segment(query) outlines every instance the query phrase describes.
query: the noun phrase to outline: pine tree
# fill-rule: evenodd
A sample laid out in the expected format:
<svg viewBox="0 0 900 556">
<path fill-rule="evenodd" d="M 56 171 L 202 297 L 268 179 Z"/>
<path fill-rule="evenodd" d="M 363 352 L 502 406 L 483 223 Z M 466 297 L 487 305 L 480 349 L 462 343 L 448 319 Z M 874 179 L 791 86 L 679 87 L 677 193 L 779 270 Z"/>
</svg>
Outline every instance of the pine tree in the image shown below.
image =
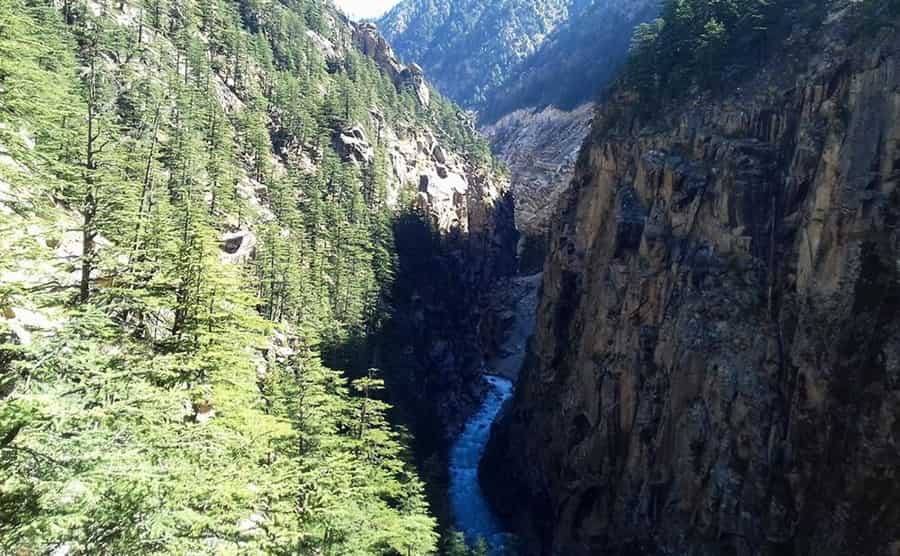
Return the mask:
<svg viewBox="0 0 900 556">
<path fill-rule="evenodd" d="M 62 3 L 58 10 L 29 0 L 0 2 L 0 141 L 28 171 L 0 167 L 0 180 L 23 193 L 5 231 L 37 220 L 50 236 L 55 219 L 82 233 L 76 283 L 69 282 L 68 260 L 56 261 L 55 248 L 26 237 L 0 255 L 3 272 L 25 259 L 54 269 L 54 280 L 35 289 L 0 283 L 0 312 L 21 304 L 53 310 L 57 328 L 23 346 L 0 318 L 0 548 L 0 553 L 45 553 L 60 550 L 91 554 L 184 554 L 193 552 L 350 555 L 434 553 L 438 541 L 421 482 L 412 468 L 404 434 L 390 422 L 384 380 L 379 375 L 374 336 L 390 314 L 384 295 L 395 274 L 390 166 L 370 109 L 402 125 L 430 125 L 472 147 L 471 157 L 484 145 L 463 128 L 452 105 L 435 96 L 446 117 L 419 106 L 409 91 L 399 91 L 371 60 L 356 53 L 328 63 L 306 31 L 313 30 L 350 53 L 348 34 L 327 24 L 329 8 L 318 0 L 237 3 L 225 0 L 143 0 L 135 13 L 113 4 Z M 342 161 L 331 143 L 335 130 L 361 125 L 376 144 L 371 165 Z M 222 254 L 221 235 L 239 229 L 258 242 L 238 263 Z M 23 128 L 35 138 L 33 147 L 20 137 Z M 76 288 L 81 304 L 66 303 Z M 83 222 L 67 224 L 76 212 Z"/>
</svg>

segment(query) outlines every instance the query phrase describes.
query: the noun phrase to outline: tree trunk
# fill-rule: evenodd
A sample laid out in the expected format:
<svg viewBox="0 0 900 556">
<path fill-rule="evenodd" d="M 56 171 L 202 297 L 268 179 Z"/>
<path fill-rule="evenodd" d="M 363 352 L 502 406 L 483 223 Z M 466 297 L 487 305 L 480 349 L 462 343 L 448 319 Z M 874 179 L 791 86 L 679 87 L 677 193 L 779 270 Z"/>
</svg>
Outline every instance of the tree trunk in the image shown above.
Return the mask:
<svg viewBox="0 0 900 556">
<path fill-rule="evenodd" d="M 97 168 L 95 143 L 99 136 L 95 132 L 96 88 L 95 55 L 91 52 L 88 93 L 87 114 L 87 135 L 85 176 L 86 192 L 83 202 L 82 249 L 81 264 L 81 273 L 79 291 L 79 302 L 83 304 L 88 302 L 90 298 L 90 281 L 94 265 L 96 233 L 95 229 L 98 206 L 98 201 L 96 193 L 96 181 L 94 173 Z"/>
</svg>

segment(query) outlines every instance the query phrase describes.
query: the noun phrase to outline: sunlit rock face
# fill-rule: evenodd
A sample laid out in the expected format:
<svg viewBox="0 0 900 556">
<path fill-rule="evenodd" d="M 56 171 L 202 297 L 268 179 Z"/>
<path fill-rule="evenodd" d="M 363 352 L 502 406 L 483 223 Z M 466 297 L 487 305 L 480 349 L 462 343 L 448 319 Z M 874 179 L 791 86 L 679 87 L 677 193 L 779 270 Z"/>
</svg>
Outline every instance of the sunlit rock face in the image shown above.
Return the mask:
<svg viewBox="0 0 900 556">
<path fill-rule="evenodd" d="M 520 248 L 523 270 L 539 270 L 543 262 L 544 240 L 561 196 L 566 190 L 572 179 L 579 150 L 589 132 L 595 108 L 591 102 L 569 111 L 550 106 L 541 110 L 529 109 L 517 110 L 483 129 L 490 141 L 495 155 L 506 163 L 510 169 L 510 185 L 516 204 L 516 226 L 524 238 Z"/>
<path fill-rule="evenodd" d="M 604 555 L 863 556 L 896 554 L 900 532 L 900 508 L 896 472 L 900 454 L 900 254 L 898 176 L 900 160 L 900 38 L 887 34 L 862 39 L 845 31 L 841 11 L 835 11 L 809 45 L 777 57 L 752 83 L 726 96 L 696 98 L 645 121 L 636 100 L 619 94 L 601 107 L 552 227 L 536 331 L 511 407 L 492 436 L 483 468 L 489 493 L 520 531 L 531 532 L 533 553 L 573 556 Z"/>
<path fill-rule="evenodd" d="M 523 237 L 519 248 L 523 272 L 538 272 L 543 259 L 548 222 L 573 175 L 577 153 L 591 125 L 593 101 L 615 76 L 626 55 L 634 26 L 655 16 L 657 8 L 656 0 L 516 0 L 509 2 L 487 2 L 483 0 L 455 0 L 439 3 L 423 0 L 408 0 L 400 3 L 378 23 L 380 28 L 402 58 L 422 65 L 437 88 L 476 114 L 482 131 L 490 138 L 494 154 L 510 167 L 511 187 L 516 205 L 516 224 Z"/>
</svg>

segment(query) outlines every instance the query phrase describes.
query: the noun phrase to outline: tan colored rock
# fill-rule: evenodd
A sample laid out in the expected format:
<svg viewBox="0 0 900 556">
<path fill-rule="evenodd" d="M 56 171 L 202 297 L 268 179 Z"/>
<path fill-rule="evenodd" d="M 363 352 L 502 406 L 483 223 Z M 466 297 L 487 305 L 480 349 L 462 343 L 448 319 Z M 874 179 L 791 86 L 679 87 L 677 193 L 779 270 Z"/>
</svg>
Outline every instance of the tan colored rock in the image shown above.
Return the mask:
<svg viewBox="0 0 900 556">
<path fill-rule="evenodd" d="M 817 47 L 781 57 L 746 88 L 722 99 L 699 98 L 644 123 L 628 95 L 615 96 L 601 109 L 551 233 L 536 331 L 514 402 L 493 437 L 486 460 L 484 484 L 512 517 L 533 534 L 535 552 L 572 556 L 645 554 L 714 555 L 872 556 L 892 553 L 900 536 L 900 485 L 895 478 L 900 465 L 900 199 L 897 176 L 900 148 L 900 36 L 888 34 L 852 46 L 839 29 L 825 27 Z"/>
</svg>

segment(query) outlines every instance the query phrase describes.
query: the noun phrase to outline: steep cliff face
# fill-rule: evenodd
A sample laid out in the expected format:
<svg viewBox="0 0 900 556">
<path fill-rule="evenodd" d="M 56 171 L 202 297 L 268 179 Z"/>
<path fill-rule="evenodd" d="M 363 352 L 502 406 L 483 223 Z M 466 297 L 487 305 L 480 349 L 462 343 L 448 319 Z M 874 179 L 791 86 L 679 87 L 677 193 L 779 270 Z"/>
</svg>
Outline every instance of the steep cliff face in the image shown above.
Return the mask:
<svg viewBox="0 0 900 556">
<path fill-rule="evenodd" d="M 613 78 L 626 55 L 634 26 L 653 17 L 657 10 L 656 0 L 559 0 L 486 2 L 482 0 L 456 0 L 442 4 L 421 0 L 410 0 L 400 3 L 378 23 L 403 58 L 423 64 L 440 90 L 479 114 L 483 131 L 490 139 L 493 152 L 509 166 L 516 207 L 516 223 L 524 238 L 520 248 L 523 271 L 537 271 L 543 260 L 548 222 L 560 195 L 572 178 L 575 160 L 590 127 L 593 100 Z"/>
<path fill-rule="evenodd" d="M 549 229 L 550 220 L 562 194 L 572 179 L 579 150 L 590 130 L 595 107 L 591 102 L 571 111 L 561 110 L 551 106 L 539 111 L 517 110 L 482 130 L 490 140 L 494 154 L 509 166 L 511 173 L 510 178 L 516 202 L 516 225 L 525 240 L 520 247 L 521 261 L 523 270 L 539 270 L 543 263 L 545 237 Z"/>
<path fill-rule="evenodd" d="M 894 556 L 900 551 L 900 507 L 896 473 L 900 452 L 900 241 L 897 229 L 900 207 L 900 39 L 892 32 L 864 38 L 846 23 L 848 11 L 835 8 L 814 40 L 795 36 L 796 44 L 747 86 L 725 98 L 700 98 L 649 123 L 640 116 L 636 99 L 619 96 L 602 106 L 553 229 L 536 331 L 514 400 L 494 434 L 484 466 L 485 485 L 522 528 L 534 532 L 534 552 L 563 555 L 691 555 Z"/>
</svg>

